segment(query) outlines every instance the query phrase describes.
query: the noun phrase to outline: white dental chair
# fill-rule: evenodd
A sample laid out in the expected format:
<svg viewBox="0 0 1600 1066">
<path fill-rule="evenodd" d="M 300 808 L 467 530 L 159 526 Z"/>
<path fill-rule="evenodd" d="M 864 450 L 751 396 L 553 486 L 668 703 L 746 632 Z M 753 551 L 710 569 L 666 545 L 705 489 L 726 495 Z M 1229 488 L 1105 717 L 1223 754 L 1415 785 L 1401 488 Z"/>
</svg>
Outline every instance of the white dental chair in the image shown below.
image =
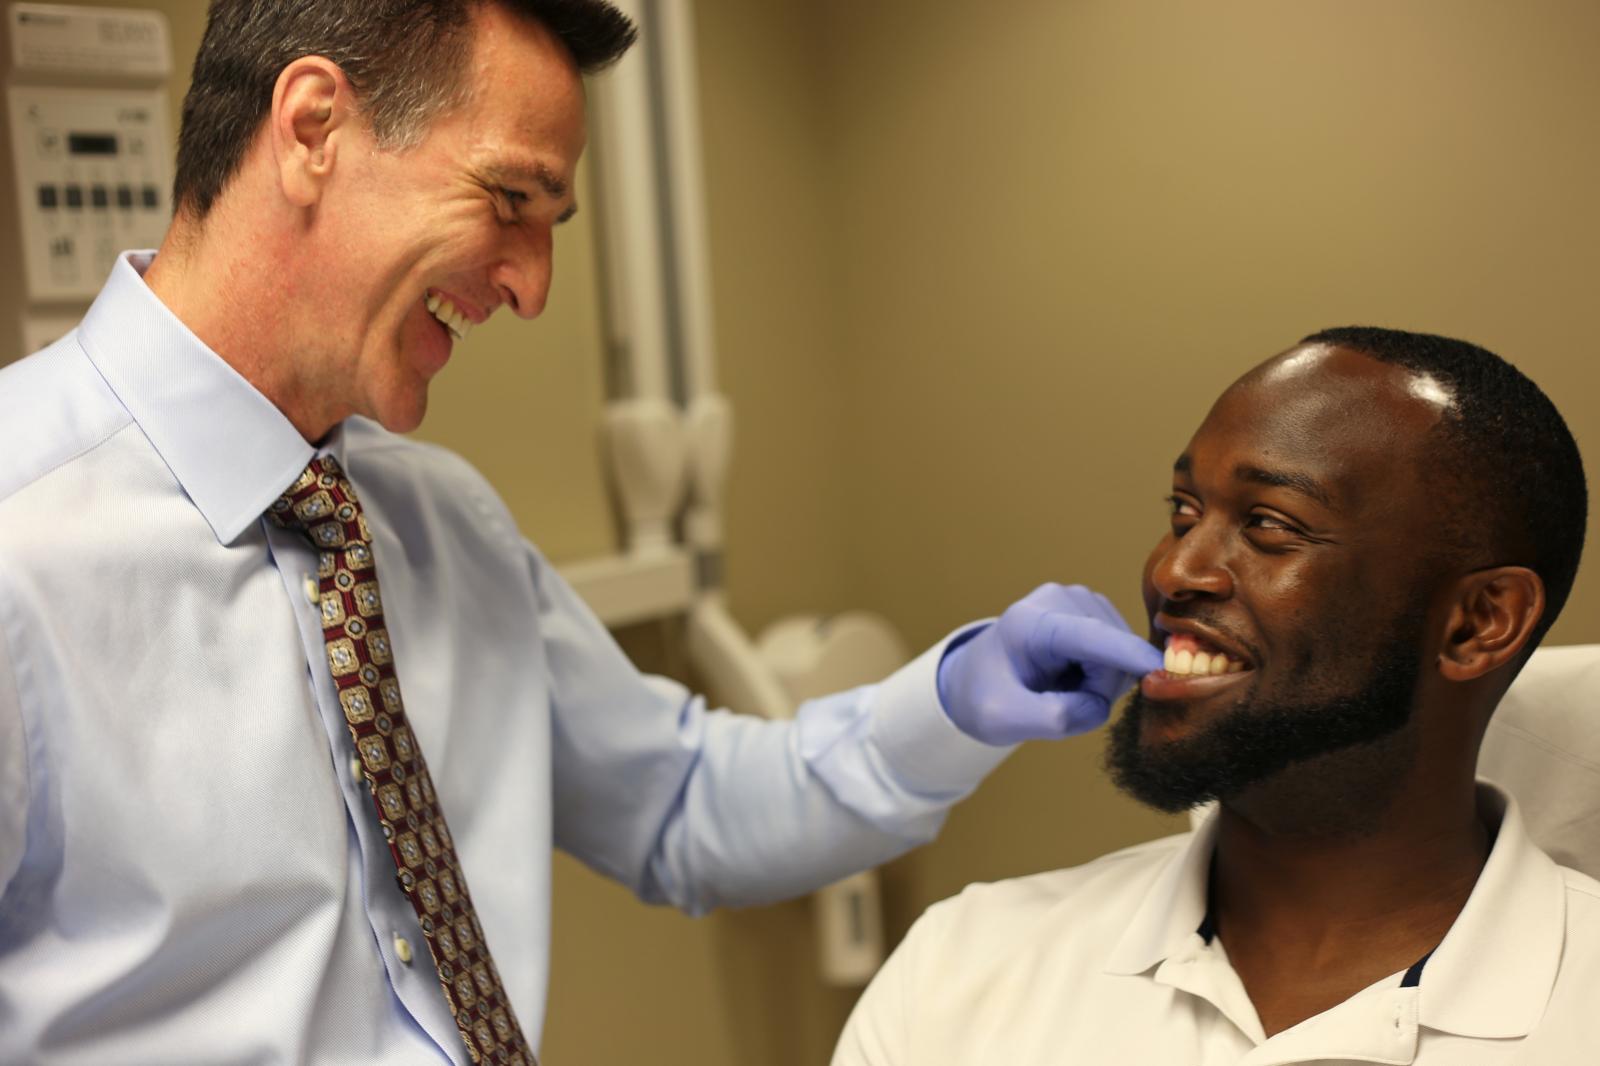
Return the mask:
<svg viewBox="0 0 1600 1066">
<path fill-rule="evenodd" d="M 1480 754 L 1478 775 L 1497 784 L 1516 797 L 1531 837 L 1558 862 L 1600 879 L 1600 645 L 1542 647 L 1535 651 L 1492 717 Z"/>
</svg>

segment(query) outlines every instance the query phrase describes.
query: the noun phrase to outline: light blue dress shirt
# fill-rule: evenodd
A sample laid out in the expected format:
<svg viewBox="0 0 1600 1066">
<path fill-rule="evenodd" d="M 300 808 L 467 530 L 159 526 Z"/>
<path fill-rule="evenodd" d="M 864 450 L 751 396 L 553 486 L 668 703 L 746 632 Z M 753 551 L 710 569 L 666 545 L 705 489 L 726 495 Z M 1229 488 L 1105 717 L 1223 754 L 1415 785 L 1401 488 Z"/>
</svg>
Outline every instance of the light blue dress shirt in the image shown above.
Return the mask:
<svg viewBox="0 0 1600 1066">
<path fill-rule="evenodd" d="M 369 515 L 399 677 L 494 956 L 519 1018 L 537 1045 L 548 981 L 550 850 L 556 845 L 640 894 L 693 912 L 795 895 L 931 838 L 947 809 L 1005 755 L 956 731 L 937 704 L 938 646 L 883 683 L 807 704 L 791 724 L 711 711 L 675 683 L 639 676 L 592 614 L 521 534 L 493 490 L 460 458 L 352 418 L 317 447 L 175 318 L 141 280 L 148 253 L 124 256 L 76 332 L 0 374 L 0 1063 L 363 1063 L 466 1062 L 413 913 L 399 887 L 325 664 L 310 546 L 260 516 L 316 453 L 338 457 Z"/>
</svg>

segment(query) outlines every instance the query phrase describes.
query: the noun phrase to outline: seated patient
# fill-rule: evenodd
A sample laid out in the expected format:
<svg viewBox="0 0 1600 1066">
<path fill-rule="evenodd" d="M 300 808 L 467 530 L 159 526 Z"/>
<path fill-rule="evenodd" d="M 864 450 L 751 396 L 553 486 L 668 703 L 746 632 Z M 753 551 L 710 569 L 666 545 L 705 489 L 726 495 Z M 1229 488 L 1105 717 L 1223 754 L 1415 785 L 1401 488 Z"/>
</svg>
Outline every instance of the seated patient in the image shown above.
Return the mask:
<svg viewBox="0 0 1600 1066">
<path fill-rule="evenodd" d="M 1110 734 L 1106 764 L 1116 783 L 1140 800 L 1170 813 L 1221 801 L 1197 831 L 1123 850 L 1080 867 L 967 889 L 920 919 L 858 1003 L 834 1058 L 835 1066 L 1113 1065 L 1118 1066 L 1374 1062 L 1442 1066 L 1600 1064 L 1600 882 L 1556 864 L 1529 840 L 1514 800 L 1473 777 L 1478 748 L 1495 705 L 1561 608 L 1573 581 L 1585 535 L 1586 487 L 1579 452 L 1560 415 L 1536 385 L 1495 355 L 1459 340 L 1355 327 L 1318 333 L 1254 369 L 1222 394 L 1174 466 L 1170 527 L 1148 559 L 1143 581 L 1153 640 L 1167 648 L 1166 669 L 1147 675 Z"/>
</svg>

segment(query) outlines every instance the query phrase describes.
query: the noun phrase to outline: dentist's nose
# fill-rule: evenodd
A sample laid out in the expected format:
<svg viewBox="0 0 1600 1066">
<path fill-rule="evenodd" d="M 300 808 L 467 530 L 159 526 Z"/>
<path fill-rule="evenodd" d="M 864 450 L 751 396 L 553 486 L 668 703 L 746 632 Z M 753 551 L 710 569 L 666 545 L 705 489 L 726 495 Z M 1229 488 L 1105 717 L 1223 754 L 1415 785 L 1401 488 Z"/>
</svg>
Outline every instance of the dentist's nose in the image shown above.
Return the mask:
<svg viewBox="0 0 1600 1066">
<path fill-rule="evenodd" d="M 504 302 L 519 318 L 530 319 L 537 317 L 544 309 L 551 281 L 553 266 L 551 233 L 547 229 L 537 233 L 523 233 L 494 268 L 490 279 L 502 296 Z"/>
</svg>

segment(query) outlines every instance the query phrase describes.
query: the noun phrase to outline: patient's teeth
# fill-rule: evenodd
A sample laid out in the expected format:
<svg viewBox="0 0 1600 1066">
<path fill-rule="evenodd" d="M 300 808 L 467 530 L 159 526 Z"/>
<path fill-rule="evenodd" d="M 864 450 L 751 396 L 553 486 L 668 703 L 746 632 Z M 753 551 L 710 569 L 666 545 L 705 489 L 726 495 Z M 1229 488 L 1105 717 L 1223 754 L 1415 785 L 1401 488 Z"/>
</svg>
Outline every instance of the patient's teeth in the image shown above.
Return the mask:
<svg viewBox="0 0 1600 1066">
<path fill-rule="evenodd" d="M 1237 661 L 1229 662 L 1228 669 L 1228 673 L 1234 673 L 1241 672 L 1244 668 L 1244 664 Z"/>
<path fill-rule="evenodd" d="M 1221 654 L 1216 654 L 1212 659 L 1210 673 L 1213 675 L 1220 675 L 1228 672 L 1230 660 L 1225 656 Z"/>
<path fill-rule="evenodd" d="M 1204 675 L 1210 673 L 1211 665 L 1211 656 L 1207 652 L 1201 651 L 1194 654 L 1191 665 L 1190 672 L 1196 675 Z"/>
<path fill-rule="evenodd" d="M 1175 659 L 1174 668 L 1173 672 L 1180 674 L 1188 674 L 1192 672 L 1194 656 L 1189 650 L 1185 649 L 1177 652 Z"/>
<path fill-rule="evenodd" d="M 1164 652 L 1164 669 L 1168 672 L 1174 672 L 1176 663 L 1176 653 L 1169 645 Z"/>
<path fill-rule="evenodd" d="M 441 302 L 440 297 L 436 294 L 431 294 L 427 297 L 426 306 L 430 313 L 437 312 Z"/>
</svg>

